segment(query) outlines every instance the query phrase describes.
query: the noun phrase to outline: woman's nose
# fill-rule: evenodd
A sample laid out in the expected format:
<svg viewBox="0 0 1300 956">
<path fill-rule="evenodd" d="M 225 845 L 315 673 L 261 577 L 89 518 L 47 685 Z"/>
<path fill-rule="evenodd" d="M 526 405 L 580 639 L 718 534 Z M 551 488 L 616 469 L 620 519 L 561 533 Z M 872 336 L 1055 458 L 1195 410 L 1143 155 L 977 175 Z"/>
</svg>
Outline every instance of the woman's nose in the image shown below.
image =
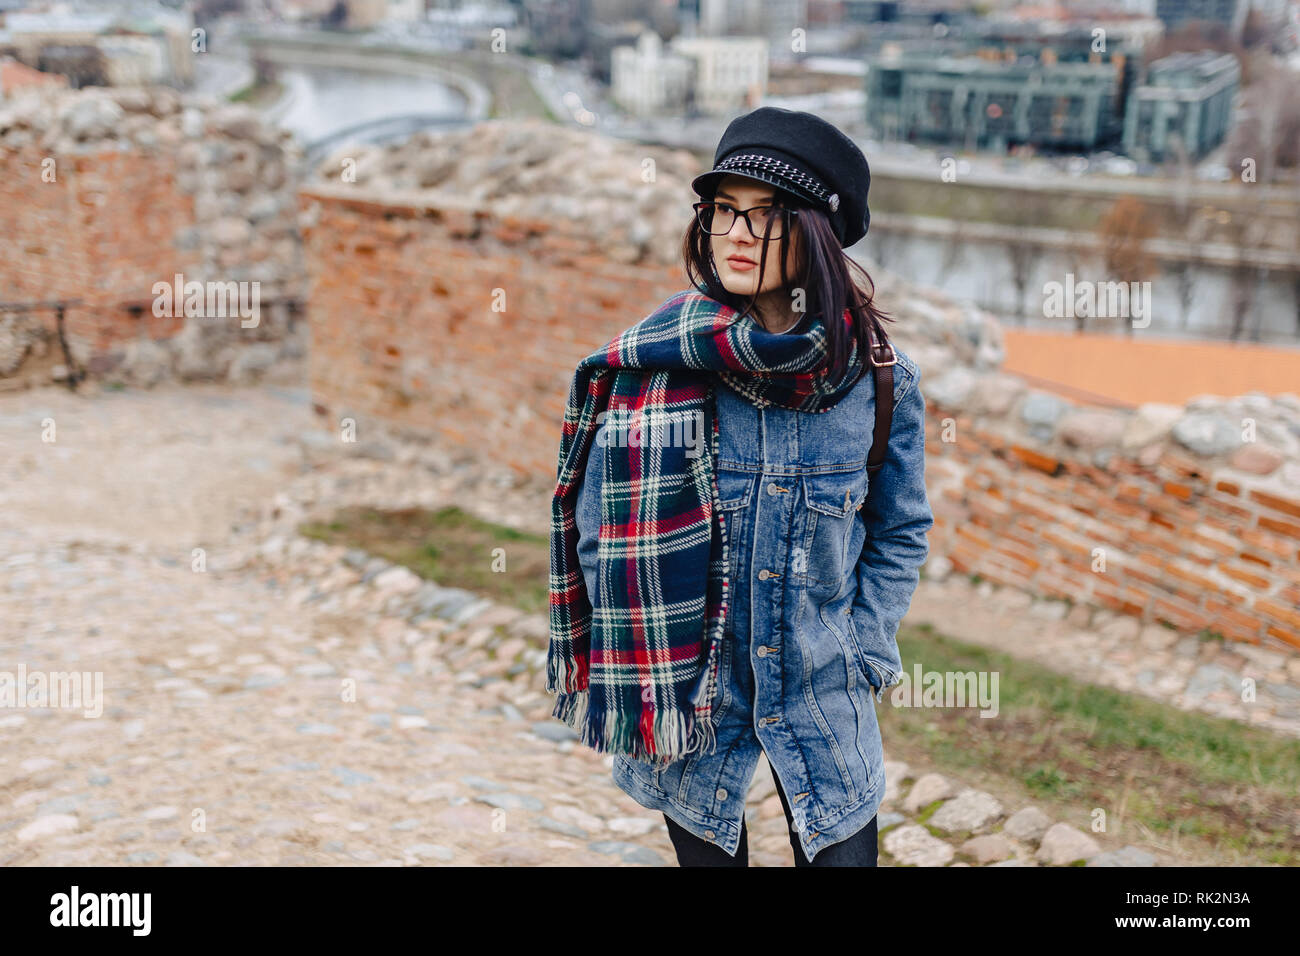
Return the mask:
<svg viewBox="0 0 1300 956">
<path fill-rule="evenodd" d="M 743 216 L 737 214 L 730 230 L 728 234 L 728 238 L 735 242 L 746 243 L 754 240 L 749 228 L 747 219 Z"/>
</svg>

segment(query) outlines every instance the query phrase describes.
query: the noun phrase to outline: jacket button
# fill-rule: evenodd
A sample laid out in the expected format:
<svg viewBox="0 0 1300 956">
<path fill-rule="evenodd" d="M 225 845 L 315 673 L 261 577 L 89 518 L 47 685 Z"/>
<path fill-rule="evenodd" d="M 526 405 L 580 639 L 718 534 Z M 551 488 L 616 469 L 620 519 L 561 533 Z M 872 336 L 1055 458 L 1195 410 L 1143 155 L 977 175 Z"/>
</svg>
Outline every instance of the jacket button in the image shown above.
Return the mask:
<svg viewBox="0 0 1300 956">
<path fill-rule="evenodd" d="M 761 658 L 766 656 L 768 652 L 768 648 L 765 646 L 760 646 L 757 651 L 757 656 Z"/>
<path fill-rule="evenodd" d="M 705 837 L 710 840 L 715 839 L 715 832 L 711 830 L 705 830 Z"/>
<path fill-rule="evenodd" d="M 761 580 L 767 580 L 771 573 L 766 569 L 761 569 L 758 574 L 758 578 Z"/>
<path fill-rule="evenodd" d="M 769 482 L 767 489 L 769 495 L 776 495 L 778 492 L 778 488 L 774 482 Z"/>
<path fill-rule="evenodd" d="M 723 788 L 719 788 L 716 793 L 716 798 L 720 801 L 725 801 L 728 795 L 727 789 Z"/>
</svg>

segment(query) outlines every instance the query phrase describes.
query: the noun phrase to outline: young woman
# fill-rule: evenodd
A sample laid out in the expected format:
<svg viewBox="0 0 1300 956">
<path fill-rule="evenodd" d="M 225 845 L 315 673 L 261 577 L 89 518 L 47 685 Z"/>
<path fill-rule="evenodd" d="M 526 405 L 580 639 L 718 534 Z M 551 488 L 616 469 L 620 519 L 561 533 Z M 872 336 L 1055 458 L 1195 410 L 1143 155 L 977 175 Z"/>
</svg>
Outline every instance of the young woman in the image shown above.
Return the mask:
<svg viewBox="0 0 1300 956">
<path fill-rule="evenodd" d="M 712 170 L 693 181 L 701 200 L 683 242 L 687 273 L 696 288 L 678 294 L 579 365 L 566 414 L 552 527 L 550 688 L 560 696 L 554 714 L 579 730 L 584 744 L 615 753 L 613 779 L 640 804 L 663 813 L 680 865 L 748 866 L 744 802 L 761 752 L 768 758 L 786 816 L 796 866 L 876 865 L 876 813 L 885 793 L 883 749 L 874 707 L 902 671 L 895 635 L 928 554 L 927 532 L 933 523 L 924 483 L 924 406 L 916 363 L 888 342 L 870 294 L 851 277 L 860 267 L 842 251 L 867 233 L 869 169 L 861 151 L 839 130 L 812 114 L 763 107 L 732 122 L 719 145 Z M 891 365 L 893 397 L 884 464 L 868 470 L 876 418 L 875 365 Z"/>
</svg>

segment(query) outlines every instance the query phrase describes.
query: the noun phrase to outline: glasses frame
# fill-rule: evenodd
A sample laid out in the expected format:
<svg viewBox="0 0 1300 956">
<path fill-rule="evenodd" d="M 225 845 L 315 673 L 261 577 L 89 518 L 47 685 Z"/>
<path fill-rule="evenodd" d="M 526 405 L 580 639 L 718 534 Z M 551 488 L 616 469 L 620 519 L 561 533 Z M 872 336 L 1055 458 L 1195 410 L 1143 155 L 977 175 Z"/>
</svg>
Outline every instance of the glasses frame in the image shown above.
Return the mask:
<svg viewBox="0 0 1300 956">
<path fill-rule="evenodd" d="M 706 234 L 713 236 L 727 235 L 735 225 L 734 220 L 730 227 L 724 232 L 718 233 L 712 232 L 710 228 L 704 224 L 702 214 L 705 209 L 718 205 L 725 205 L 735 210 L 736 214 L 744 219 L 747 228 L 753 238 L 759 240 L 773 240 L 780 239 L 790 221 L 789 217 L 798 216 L 799 210 L 771 203 L 752 207 L 743 210 L 737 209 L 730 203 L 713 200 L 697 202 L 692 205 L 696 213 L 697 220 Z M 782 224 L 782 233 L 775 236 L 760 236 L 755 232 L 753 224 L 749 217 L 750 212 L 760 209 L 771 209 L 772 207 L 781 210 L 787 215 Z"/>
</svg>

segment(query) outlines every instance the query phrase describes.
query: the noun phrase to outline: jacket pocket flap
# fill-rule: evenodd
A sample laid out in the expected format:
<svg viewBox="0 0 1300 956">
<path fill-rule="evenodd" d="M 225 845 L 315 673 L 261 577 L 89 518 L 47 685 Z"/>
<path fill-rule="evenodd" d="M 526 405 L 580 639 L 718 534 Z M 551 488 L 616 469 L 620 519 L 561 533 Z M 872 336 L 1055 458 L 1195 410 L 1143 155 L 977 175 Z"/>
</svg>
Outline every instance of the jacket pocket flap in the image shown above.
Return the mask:
<svg viewBox="0 0 1300 956">
<path fill-rule="evenodd" d="M 867 497 L 868 477 L 864 467 L 861 471 L 804 475 L 803 482 L 806 503 L 810 508 L 827 514 L 842 517 L 857 509 Z"/>
<path fill-rule="evenodd" d="M 732 510 L 745 507 L 749 503 L 754 483 L 754 475 L 741 472 L 719 471 L 716 476 L 719 498 L 719 509 L 724 510 Z"/>
</svg>

